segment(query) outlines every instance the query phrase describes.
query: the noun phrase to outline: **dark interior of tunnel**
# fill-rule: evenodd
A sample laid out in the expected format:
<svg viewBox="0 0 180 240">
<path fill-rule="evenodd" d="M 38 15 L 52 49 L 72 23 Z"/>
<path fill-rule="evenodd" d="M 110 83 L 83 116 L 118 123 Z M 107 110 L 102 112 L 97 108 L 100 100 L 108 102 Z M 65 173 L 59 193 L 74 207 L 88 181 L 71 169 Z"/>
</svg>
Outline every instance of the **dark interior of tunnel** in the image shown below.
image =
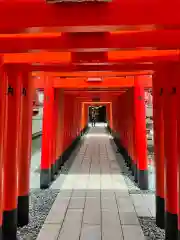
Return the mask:
<svg viewBox="0 0 180 240">
<path fill-rule="evenodd" d="M 91 119 L 91 115 L 93 108 L 96 112 L 96 122 L 106 122 L 106 106 L 93 106 L 89 107 L 89 121 L 93 120 Z"/>
</svg>

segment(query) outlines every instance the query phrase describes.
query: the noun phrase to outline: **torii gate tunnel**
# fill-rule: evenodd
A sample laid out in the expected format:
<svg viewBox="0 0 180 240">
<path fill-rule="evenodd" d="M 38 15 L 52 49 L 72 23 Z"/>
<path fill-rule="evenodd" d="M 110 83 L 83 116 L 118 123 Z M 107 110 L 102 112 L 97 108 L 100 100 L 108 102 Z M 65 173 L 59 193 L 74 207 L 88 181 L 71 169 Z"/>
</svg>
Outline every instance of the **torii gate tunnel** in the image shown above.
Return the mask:
<svg viewBox="0 0 180 240">
<path fill-rule="evenodd" d="M 23 226 L 29 223 L 29 188 L 32 130 L 32 106 L 34 89 L 42 88 L 44 92 L 44 102 L 40 188 L 48 188 L 54 177 L 68 158 L 74 148 L 88 127 L 88 106 L 105 104 L 107 111 L 108 129 L 112 134 L 117 145 L 140 188 L 144 190 L 148 189 L 148 169 L 145 113 L 144 90 L 152 87 L 153 97 L 154 142 L 155 152 L 156 184 L 156 224 L 160 227 L 165 229 L 166 239 L 173 240 L 180 239 L 180 214 L 179 197 L 180 173 L 179 169 L 180 159 L 180 109 L 179 105 L 180 99 L 180 17 L 179 12 L 180 4 L 178 0 L 165 1 L 159 0 L 146 1 L 142 0 L 114 0 L 110 2 L 63 2 L 55 4 L 51 4 L 41 0 L 15 0 L 11 1 L 1 0 L 0 5 L 0 121 L 0 240 L 16 240 L 17 226 Z"/>
</svg>

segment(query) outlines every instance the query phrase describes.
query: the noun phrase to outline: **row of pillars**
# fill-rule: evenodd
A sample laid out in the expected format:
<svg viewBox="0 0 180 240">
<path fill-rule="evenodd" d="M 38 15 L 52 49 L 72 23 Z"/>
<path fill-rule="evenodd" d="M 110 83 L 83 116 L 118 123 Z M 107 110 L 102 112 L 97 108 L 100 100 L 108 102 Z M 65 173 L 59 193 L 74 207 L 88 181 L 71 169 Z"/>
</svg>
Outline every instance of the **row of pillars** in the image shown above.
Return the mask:
<svg viewBox="0 0 180 240">
<path fill-rule="evenodd" d="M 54 180 L 55 176 L 61 168 L 61 167 L 68 158 L 71 149 L 68 149 L 76 139 L 81 135 L 84 128 L 85 128 L 86 122 L 82 123 L 81 119 L 83 114 L 81 106 L 81 102 L 72 95 L 64 94 L 64 91 L 61 89 L 57 89 L 52 87 L 48 77 L 47 77 L 45 86 L 44 91 L 44 99 L 43 122 L 42 150 L 41 164 L 40 185 L 40 189 L 44 189 L 48 188 L 52 181 Z"/>
<path fill-rule="evenodd" d="M 114 118 L 113 125 L 113 129 L 115 140 L 120 151 L 123 155 L 128 167 L 132 170 L 134 177 L 135 182 L 139 185 L 140 189 L 144 190 L 148 190 L 148 169 L 147 152 L 146 129 L 146 116 L 145 109 L 144 92 L 144 88 L 141 84 L 140 80 L 137 78 L 135 78 L 135 83 L 134 87 L 130 89 L 126 92 L 120 95 L 113 103 L 113 120 Z"/>
<path fill-rule="evenodd" d="M 31 71 L 30 73 L 28 69 L 28 65 L 14 66 L 16 65 L 1 65 L 0 68 L 0 153 L 0 240 L 16 240 L 17 227 L 27 225 L 29 221 L 29 203 L 30 171 L 32 136 L 32 123 L 33 101 L 33 94 L 34 90 Z M 51 182 L 64 162 L 68 157 L 70 145 L 81 135 L 85 125 L 83 127 L 81 120 L 82 111 L 81 102 L 73 96 L 64 93 L 63 89 L 55 89 L 51 84 L 51 79 L 47 76 L 44 88 L 43 130 L 42 141 L 42 154 L 41 161 L 40 184 L 40 188 L 48 188 Z"/>
<path fill-rule="evenodd" d="M 154 131 L 154 145 L 156 180 L 156 222 L 157 226 L 165 230 L 165 239 L 175 240 L 180 239 L 180 183 L 180 110 L 179 104 L 180 100 L 180 85 L 179 81 L 180 77 L 180 67 L 179 63 L 167 63 L 163 64 L 159 64 L 153 75 L 152 81 L 153 83 L 153 109 Z M 127 164 L 132 171 L 135 180 L 141 189 L 148 189 L 148 167 L 147 154 L 146 131 L 145 112 L 144 93 L 144 89 L 139 80 L 135 77 L 135 83 L 134 87 L 123 94 L 113 103 L 113 132 L 115 139 L 119 146 L 120 152 L 124 154 Z"/>
<path fill-rule="evenodd" d="M 31 155 L 32 124 L 32 100 L 33 88 L 30 80 L 28 70 L 25 65 L 21 70 L 12 65 L 5 66 L 1 64 L 0 69 L 0 143 L 0 239 L 16 239 L 17 224 L 21 226 L 28 223 L 28 216 L 26 215 L 26 211 L 29 207 L 29 170 Z"/>
<path fill-rule="evenodd" d="M 156 223 L 160 228 L 164 228 L 165 230 L 166 239 L 170 239 L 175 240 L 180 239 L 180 205 L 178 202 L 180 198 L 179 193 L 180 193 L 179 189 L 180 173 L 179 169 L 180 163 L 180 140 L 179 136 L 180 130 L 180 109 L 179 105 L 180 99 L 180 86 L 179 82 L 180 76 L 179 64 L 175 63 L 170 64 L 166 64 L 159 66 L 153 77 L 153 106 L 154 128 L 154 142 L 155 154 L 156 176 Z"/>
</svg>

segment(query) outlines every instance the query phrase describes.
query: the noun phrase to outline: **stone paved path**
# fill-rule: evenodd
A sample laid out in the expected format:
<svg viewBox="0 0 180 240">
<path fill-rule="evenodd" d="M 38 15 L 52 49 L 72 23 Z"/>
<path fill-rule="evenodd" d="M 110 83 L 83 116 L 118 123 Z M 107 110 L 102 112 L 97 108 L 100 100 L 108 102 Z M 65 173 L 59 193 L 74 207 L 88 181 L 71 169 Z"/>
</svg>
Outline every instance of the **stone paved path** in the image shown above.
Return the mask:
<svg viewBox="0 0 180 240">
<path fill-rule="evenodd" d="M 141 240 L 145 239 L 138 220 L 138 216 L 145 216 L 152 217 L 155 213 L 153 195 L 134 194 L 130 195 L 124 177 L 123 173 L 116 159 L 113 148 L 110 142 L 110 137 L 106 132 L 104 127 L 98 127 L 96 128 L 91 128 L 74 160 L 68 173 L 60 175 L 51 187 L 54 189 L 61 189 L 61 190 L 54 203 L 38 236 L 37 240 L 124 240 Z"/>
</svg>

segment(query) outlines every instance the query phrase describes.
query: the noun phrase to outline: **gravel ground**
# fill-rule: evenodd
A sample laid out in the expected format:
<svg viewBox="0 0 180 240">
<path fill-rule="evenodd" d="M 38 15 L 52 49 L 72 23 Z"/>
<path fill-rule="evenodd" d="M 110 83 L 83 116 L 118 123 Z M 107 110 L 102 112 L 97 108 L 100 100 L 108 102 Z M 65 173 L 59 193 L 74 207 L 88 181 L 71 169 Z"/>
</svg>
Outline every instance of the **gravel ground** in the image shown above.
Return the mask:
<svg viewBox="0 0 180 240">
<path fill-rule="evenodd" d="M 147 240 L 164 240 L 165 238 L 165 231 L 157 227 L 155 223 L 155 218 L 145 217 L 139 217 L 139 221 L 143 230 L 144 234 L 147 238 Z"/>
<path fill-rule="evenodd" d="M 35 240 L 51 208 L 53 203 L 57 196 L 59 192 L 59 190 L 49 189 L 46 190 L 32 189 L 30 193 L 30 201 L 29 224 L 23 227 L 18 229 L 17 235 L 19 240 Z"/>
<path fill-rule="evenodd" d="M 132 173 L 126 165 L 126 163 L 121 161 L 118 161 L 119 157 L 119 153 L 116 153 L 116 157 L 119 164 L 122 172 L 124 176 L 125 181 L 128 187 L 130 194 L 154 194 L 155 192 L 155 190 L 154 189 L 144 190 L 140 190 L 140 189 L 137 184 L 137 183 L 134 182 L 134 175 L 133 177 Z"/>
</svg>

